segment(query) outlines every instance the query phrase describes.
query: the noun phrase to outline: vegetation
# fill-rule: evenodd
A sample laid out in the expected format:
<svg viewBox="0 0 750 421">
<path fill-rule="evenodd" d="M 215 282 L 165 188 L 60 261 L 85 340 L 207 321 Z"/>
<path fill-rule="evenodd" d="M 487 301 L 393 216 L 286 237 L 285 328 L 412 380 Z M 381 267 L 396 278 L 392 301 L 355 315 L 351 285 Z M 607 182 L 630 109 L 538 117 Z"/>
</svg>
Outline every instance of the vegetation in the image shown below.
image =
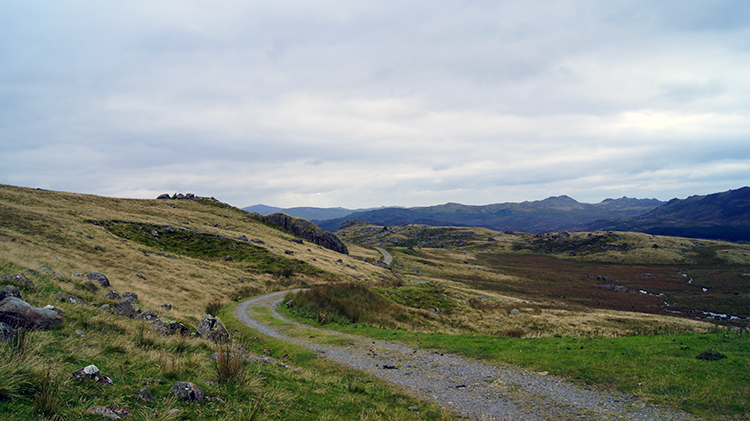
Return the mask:
<svg viewBox="0 0 750 421">
<path fill-rule="evenodd" d="M 750 417 L 748 318 L 750 314 L 750 246 L 630 233 L 564 233 L 537 235 L 497 232 L 479 228 L 379 227 L 352 223 L 348 237 L 365 245 L 349 243 L 350 256 L 289 239 L 289 233 L 264 224 L 256 216 L 214 200 L 125 200 L 0 185 L 0 276 L 47 267 L 31 278 L 33 287 L 8 277 L 2 283 L 15 283 L 27 301 L 36 306 L 51 304 L 63 310 L 64 326 L 48 331 L 19 331 L 11 341 L 0 344 L 0 411 L 10 420 L 97 418 L 84 412 L 92 406 L 109 404 L 128 407 L 138 419 L 453 419 L 449 413 L 416 400 L 367 375 L 341 367 L 293 345 L 263 336 L 233 318 L 234 301 L 273 291 L 310 286 L 310 291 L 287 297 L 289 315 L 340 330 L 519 365 L 602 387 L 616 388 L 711 419 Z M 103 295 L 108 290 L 137 292 L 140 305 L 194 329 L 204 312 L 219 316 L 233 334 L 230 342 L 220 346 L 194 336 L 160 336 L 150 324 L 99 310 L 99 306 L 118 304 Z M 204 388 L 209 399 L 199 404 L 176 399 L 169 390 L 176 381 L 191 381 Z M 71 372 L 93 363 L 116 383 L 113 387 L 71 380 Z M 368 244 L 388 246 L 395 259 L 388 270 L 371 264 L 381 255 Z M 83 275 L 95 271 L 105 273 L 113 285 L 105 289 Z M 60 291 L 81 297 L 86 304 L 74 304 L 54 297 Z M 156 400 L 140 400 L 136 392 L 145 386 Z M 627 293 L 603 287 L 613 284 L 629 288 Z M 417 412 L 407 411 L 413 405 L 424 409 Z M 709 312 L 728 314 L 720 319 Z"/>
</svg>

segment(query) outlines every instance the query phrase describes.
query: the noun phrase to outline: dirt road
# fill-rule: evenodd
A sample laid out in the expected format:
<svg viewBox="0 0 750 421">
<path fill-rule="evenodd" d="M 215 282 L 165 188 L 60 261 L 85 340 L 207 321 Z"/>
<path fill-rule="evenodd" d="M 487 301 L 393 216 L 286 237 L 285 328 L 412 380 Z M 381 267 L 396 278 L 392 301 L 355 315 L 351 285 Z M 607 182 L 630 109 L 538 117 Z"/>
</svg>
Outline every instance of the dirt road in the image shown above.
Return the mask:
<svg viewBox="0 0 750 421">
<path fill-rule="evenodd" d="M 389 341 L 375 341 L 367 338 L 321 330 L 287 320 L 275 310 L 289 291 L 269 294 L 243 302 L 237 308 L 236 314 L 239 319 L 264 334 L 294 343 L 336 361 L 367 372 L 400 386 L 421 398 L 432 401 L 463 416 L 480 420 L 695 420 L 699 419 L 686 413 L 668 408 L 648 406 L 638 399 L 620 392 L 604 391 L 582 387 L 557 377 L 528 371 L 517 367 L 491 363 L 415 348 Z M 287 323 L 284 327 L 270 327 L 257 319 L 256 308 L 269 308 L 273 316 Z M 334 334 L 346 339 L 347 346 L 324 345 L 316 341 L 316 333 L 327 336 Z"/>
</svg>

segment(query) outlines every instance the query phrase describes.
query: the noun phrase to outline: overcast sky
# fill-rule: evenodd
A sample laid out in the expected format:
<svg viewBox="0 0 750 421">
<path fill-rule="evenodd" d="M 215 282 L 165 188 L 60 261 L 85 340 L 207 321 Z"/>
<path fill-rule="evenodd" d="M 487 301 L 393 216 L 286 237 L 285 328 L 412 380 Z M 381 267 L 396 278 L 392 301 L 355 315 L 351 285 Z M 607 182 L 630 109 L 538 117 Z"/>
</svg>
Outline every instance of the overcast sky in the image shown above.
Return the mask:
<svg viewBox="0 0 750 421">
<path fill-rule="evenodd" d="M 477 204 L 538 200 L 564 194 L 588 203 L 624 196 L 665 200 L 734 189 L 750 184 L 750 1 L 380 1 L 61 1 L 3 0 L 0 9 L 0 183 L 118 197 L 153 198 L 162 193 L 191 192 L 242 207 L 261 203 L 274 206 L 367 207 L 386 205 L 419 206 L 455 202 Z"/>
</svg>

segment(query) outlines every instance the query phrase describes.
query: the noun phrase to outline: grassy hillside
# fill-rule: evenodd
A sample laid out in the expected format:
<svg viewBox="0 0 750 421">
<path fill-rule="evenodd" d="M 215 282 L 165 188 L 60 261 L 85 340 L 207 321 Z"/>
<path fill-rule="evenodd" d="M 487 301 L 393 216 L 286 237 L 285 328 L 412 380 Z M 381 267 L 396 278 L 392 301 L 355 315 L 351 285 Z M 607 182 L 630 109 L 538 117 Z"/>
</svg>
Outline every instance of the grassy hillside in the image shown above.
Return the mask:
<svg viewBox="0 0 750 421">
<path fill-rule="evenodd" d="M 616 232 L 527 234 L 472 228 L 351 224 L 337 233 L 350 249 L 348 256 L 302 241 L 249 213 L 209 198 L 152 200 L 117 199 L 0 185 L 0 276 L 25 272 L 35 287 L 19 284 L 22 297 L 35 307 L 52 304 L 63 311 L 64 326 L 53 330 L 28 332 L 0 345 L 0 411 L 12 419 L 102 419 L 84 412 L 94 405 L 126 406 L 138 419 L 452 419 L 445 411 L 411 398 L 368 376 L 341 368 L 297 347 L 265 337 L 233 320 L 232 309 L 237 299 L 297 287 L 315 287 L 310 300 L 298 299 L 297 317 L 377 337 L 388 337 L 568 376 L 575 380 L 621 389 L 715 419 L 732 419 L 750 414 L 750 389 L 747 323 L 750 312 L 750 245 Z M 160 336 L 148 323 L 99 309 L 117 302 L 104 297 L 107 290 L 136 293 L 141 307 L 194 329 L 205 312 L 220 315 L 233 335 L 233 343 L 222 345 L 193 336 Z M 640 388 L 657 377 L 652 367 L 698 370 L 695 375 L 710 378 L 713 400 L 698 399 L 706 390 L 689 385 L 689 377 L 660 372 L 661 380 Z M 595 355 L 560 352 L 585 339 L 587 349 L 595 346 L 609 354 L 630 346 L 629 360 L 613 365 Z M 184 402 L 169 393 L 175 381 L 192 381 L 205 389 L 208 398 L 201 403 Z M 71 380 L 72 371 L 94 364 L 115 382 L 114 387 Z M 712 343 L 730 357 L 717 364 L 695 364 L 694 356 Z M 373 246 L 384 246 L 395 258 L 389 270 L 372 264 L 382 258 Z M 208 357 L 218 351 L 250 357 L 246 360 L 216 362 Z M 83 274 L 99 271 L 109 278 L 112 287 L 102 288 Z M 154 402 L 136 397 L 140 388 L 149 388 Z M 73 304 L 58 291 L 80 298 L 85 304 Z M 673 339 L 690 348 L 672 348 Z M 408 411 L 410 405 L 425 409 L 418 412 Z M 730 368 L 737 376 L 721 375 Z M 524 358 L 512 355 L 521 348 Z"/>
<path fill-rule="evenodd" d="M 4 186 L 0 187 L 0 275 L 23 273 L 35 284 L 33 288 L 19 283 L 22 298 L 38 308 L 50 304 L 63 311 L 64 326 L 53 330 L 24 332 L 8 343 L 0 343 L 0 412 L 5 420 L 68 419 L 104 419 L 99 415 L 86 414 L 88 408 L 106 405 L 127 408 L 138 420 L 169 419 L 265 420 L 270 419 L 449 419 L 450 415 L 432 405 L 419 402 L 373 378 L 336 366 L 302 349 L 267 338 L 233 320 L 231 301 L 272 290 L 350 280 L 373 282 L 389 273 L 361 260 L 379 256 L 377 252 L 353 245 L 349 257 L 308 243 L 291 242 L 291 234 L 259 222 L 254 215 L 211 199 L 192 200 L 131 200 Z M 104 297 L 107 290 L 136 293 L 141 307 L 194 329 L 204 313 L 226 306 L 221 313 L 234 341 L 224 346 L 192 335 L 161 336 L 146 322 L 127 318 L 98 308 L 117 303 Z M 207 399 L 198 404 L 173 397 L 170 389 L 176 381 L 190 381 L 204 388 Z M 114 386 L 71 380 L 71 373 L 92 364 L 113 380 Z M 219 363 L 209 358 L 213 353 L 230 351 L 232 355 L 246 355 L 250 359 Z M 83 275 L 95 271 L 107 275 L 112 286 L 103 289 Z M 79 298 L 77 305 L 54 295 L 60 290 Z M 149 401 L 137 397 L 140 388 L 147 388 L 155 400 Z M 425 408 L 418 413 L 407 410 L 410 405 Z"/>
</svg>

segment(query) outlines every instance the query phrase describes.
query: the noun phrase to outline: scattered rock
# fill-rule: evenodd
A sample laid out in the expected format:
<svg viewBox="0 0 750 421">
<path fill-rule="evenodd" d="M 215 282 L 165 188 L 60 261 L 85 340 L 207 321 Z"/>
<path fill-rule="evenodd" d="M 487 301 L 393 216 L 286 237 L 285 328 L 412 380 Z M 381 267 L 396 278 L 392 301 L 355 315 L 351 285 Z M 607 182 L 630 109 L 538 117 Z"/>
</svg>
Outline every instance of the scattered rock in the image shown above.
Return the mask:
<svg viewBox="0 0 750 421">
<path fill-rule="evenodd" d="M 138 301 L 138 295 L 132 292 L 124 292 L 122 296 L 121 301 L 126 301 L 132 303 Z"/>
<path fill-rule="evenodd" d="M 153 401 L 154 399 L 152 395 L 149 390 L 145 388 L 141 388 L 138 392 L 138 397 L 141 399 L 148 401 Z"/>
<path fill-rule="evenodd" d="M 156 307 L 167 311 L 171 311 L 173 305 L 166 303 L 158 306 Z"/>
<path fill-rule="evenodd" d="M 100 415 L 106 418 L 114 420 L 119 420 L 123 418 L 132 416 L 132 413 L 125 407 L 121 407 L 110 405 L 104 406 L 98 406 L 89 408 L 86 413 L 94 415 Z"/>
<path fill-rule="evenodd" d="M 103 304 L 99 309 L 99 311 L 104 312 L 108 312 L 112 311 L 112 309 L 110 305 L 108 304 Z"/>
<path fill-rule="evenodd" d="M 230 338 L 227 330 L 220 318 L 212 316 L 208 314 L 204 314 L 196 329 L 197 333 L 202 337 L 217 342 L 225 342 Z"/>
<path fill-rule="evenodd" d="M 94 365 L 90 365 L 75 371 L 72 373 L 71 378 L 80 381 L 94 380 L 101 384 L 110 385 L 114 385 L 114 382 L 108 377 L 101 373 L 101 371 Z"/>
<path fill-rule="evenodd" d="M 91 272 L 86 275 L 86 277 L 90 280 L 98 282 L 101 287 L 108 287 L 110 286 L 110 282 L 106 276 L 105 275 L 98 272 Z"/>
<path fill-rule="evenodd" d="M 623 285 L 611 284 L 609 285 L 598 285 L 598 288 L 599 287 L 612 290 L 616 292 L 626 293 L 630 291 L 629 290 L 626 286 Z"/>
<path fill-rule="evenodd" d="M 419 407 L 415 406 L 412 406 L 408 407 L 409 412 L 410 411 L 417 412 L 419 411 Z"/>
<path fill-rule="evenodd" d="M 67 302 L 72 304 L 87 305 L 85 301 L 82 297 L 66 293 L 67 292 L 59 291 L 52 296 L 62 302 Z"/>
<path fill-rule="evenodd" d="M 224 257 L 224 260 L 230 262 L 228 261 L 232 261 L 234 259 L 230 256 L 228 255 Z"/>
<path fill-rule="evenodd" d="M 147 278 L 143 275 L 139 273 L 137 273 L 134 275 L 140 279 L 145 280 L 147 280 Z"/>
<path fill-rule="evenodd" d="M 303 240 L 295 238 L 289 238 L 288 241 L 293 242 L 299 244 L 304 244 Z"/>
<path fill-rule="evenodd" d="M 176 382 L 171 389 L 171 392 L 175 395 L 189 401 L 194 402 L 202 402 L 205 396 L 204 391 L 201 387 L 194 384 L 190 382 Z"/>
<path fill-rule="evenodd" d="M 261 245 L 265 244 L 265 242 L 257 238 L 255 238 L 249 241 L 252 242 L 256 244 L 261 244 Z"/>
<path fill-rule="evenodd" d="M 141 313 L 140 306 L 135 302 L 124 299 L 120 299 L 117 306 L 113 309 L 119 314 L 125 317 L 131 318 L 135 318 Z"/>
<path fill-rule="evenodd" d="M 284 253 L 288 255 L 293 255 L 294 253 L 294 251 L 290 250 L 285 250 Z"/>
<path fill-rule="evenodd" d="M 63 321 L 61 315 L 50 306 L 42 308 L 35 307 L 16 297 L 10 296 L 0 301 L 0 322 L 3 322 L 15 328 L 22 327 L 30 330 L 51 329 L 62 325 Z"/>
<path fill-rule="evenodd" d="M 515 308 L 511 310 L 511 313 L 514 314 L 521 314 L 521 311 Z"/>
<path fill-rule="evenodd" d="M 171 410 L 167 411 L 167 415 L 176 415 L 180 413 L 182 411 L 178 409 L 169 409 Z"/>
<path fill-rule="evenodd" d="M 242 235 L 237 238 L 240 241 L 247 242 L 250 240 L 244 235 Z"/>
</svg>

